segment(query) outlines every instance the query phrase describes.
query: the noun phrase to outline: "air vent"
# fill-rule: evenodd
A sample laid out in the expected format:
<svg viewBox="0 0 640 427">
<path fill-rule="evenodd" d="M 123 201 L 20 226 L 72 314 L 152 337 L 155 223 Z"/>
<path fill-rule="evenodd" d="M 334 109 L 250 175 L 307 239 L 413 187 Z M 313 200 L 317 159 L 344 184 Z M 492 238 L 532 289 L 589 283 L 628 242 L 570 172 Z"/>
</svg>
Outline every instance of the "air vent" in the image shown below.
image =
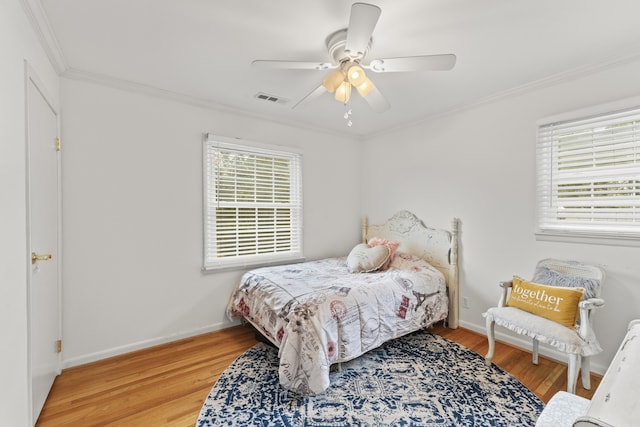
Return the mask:
<svg viewBox="0 0 640 427">
<path fill-rule="evenodd" d="M 285 105 L 284 104 L 288 103 L 288 100 L 284 98 L 260 92 L 253 96 L 257 99 L 270 103 Z"/>
</svg>

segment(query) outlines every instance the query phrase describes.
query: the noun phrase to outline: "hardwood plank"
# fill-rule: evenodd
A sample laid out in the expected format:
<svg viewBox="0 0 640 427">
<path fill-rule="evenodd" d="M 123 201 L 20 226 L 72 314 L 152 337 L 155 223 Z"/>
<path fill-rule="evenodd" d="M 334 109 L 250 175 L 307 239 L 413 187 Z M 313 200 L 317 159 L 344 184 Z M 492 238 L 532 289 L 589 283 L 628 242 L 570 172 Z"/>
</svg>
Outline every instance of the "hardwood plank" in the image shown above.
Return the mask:
<svg viewBox="0 0 640 427">
<path fill-rule="evenodd" d="M 256 343 L 253 330 L 238 326 L 115 357 L 65 370 L 56 380 L 38 421 L 37 426 L 100 426 L 109 425 L 132 426 L 194 426 L 203 402 L 219 375 L 241 354 Z"/>
<path fill-rule="evenodd" d="M 496 346 L 493 363 L 510 373 L 546 403 L 557 391 L 566 390 L 567 386 L 567 364 L 559 362 L 539 355 L 539 365 L 533 365 L 531 352 L 510 345 L 496 340 Z M 486 336 L 479 333 L 461 328 L 451 330 L 439 325 L 431 328 L 431 332 L 457 342 L 471 349 L 484 356 L 489 347 Z M 576 395 L 591 399 L 603 376 L 591 373 L 591 390 L 583 389 L 580 378 L 576 387 Z M 472 347 L 474 343 L 479 339 L 484 342 Z"/>
<path fill-rule="evenodd" d="M 241 326 L 225 329 L 64 370 L 56 380 L 36 425 L 41 427 L 54 426 L 149 426 L 194 427 L 203 402 L 220 374 L 241 354 L 256 343 L 253 329 Z M 532 365 L 530 352 L 497 341 L 494 363 L 513 375 L 546 403 L 557 391 L 566 389 L 566 365 L 540 356 L 539 366 Z M 484 356 L 488 347 L 485 335 L 461 328 L 452 330 L 439 325 L 432 327 L 430 331 L 456 342 Z M 578 381 L 577 394 L 590 398 L 600 381 L 600 376 L 592 375 L 592 390 L 584 390 Z"/>
</svg>

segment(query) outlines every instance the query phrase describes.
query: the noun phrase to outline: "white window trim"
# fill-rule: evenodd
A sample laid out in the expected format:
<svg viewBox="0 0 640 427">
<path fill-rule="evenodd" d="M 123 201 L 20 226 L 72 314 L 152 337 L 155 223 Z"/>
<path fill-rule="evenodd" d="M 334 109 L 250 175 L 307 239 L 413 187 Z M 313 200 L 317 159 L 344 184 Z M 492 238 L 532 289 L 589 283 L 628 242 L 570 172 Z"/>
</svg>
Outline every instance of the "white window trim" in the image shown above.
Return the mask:
<svg viewBox="0 0 640 427">
<path fill-rule="evenodd" d="M 297 238 L 298 246 L 297 250 L 280 254 L 273 254 L 258 256 L 246 256 L 235 258 L 219 258 L 215 261 L 209 260 L 207 251 L 209 229 L 207 222 L 209 214 L 208 206 L 209 176 L 211 166 L 208 161 L 208 147 L 212 143 L 221 148 L 227 147 L 233 149 L 244 148 L 253 153 L 263 152 L 270 154 L 297 155 L 300 169 L 302 165 L 302 150 L 292 147 L 266 144 L 235 138 L 231 138 L 205 133 L 203 144 L 203 217 L 203 272 L 214 272 L 252 268 L 263 266 L 304 261 L 303 248 L 302 171 L 300 173 L 297 189 L 300 205 L 300 212 L 298 220 L 299 225 Z"/>
<path fill-rule="evenodd" d="M 632 235 L 625 233 L 605 232 L 601 233 L 597 232 L 572 231 L 543 229 L 540 228 L 540 218 L 541 217 L 542 202 L 539 187 L 536 191 L 536 204 L 537 210 L 535 235 L 537 240 L 542 241 L 548 241 L 574 243 L 599 244 L 613 246 L 625 246 L 640 247 L 640 235 Z M 603 115 L 614 111 L 623 110 L 640 106 L 640 96 L 620 100 L 586 108 L 563 113 L 541 119 L 536 122 L 537 128 L 554 123 L 572 120 L 576 120 L 585 117 Z M 538 138 L 536 138 L 536 185 L 540 186 L 540 162 L 538 150 Z"/>
</svg>

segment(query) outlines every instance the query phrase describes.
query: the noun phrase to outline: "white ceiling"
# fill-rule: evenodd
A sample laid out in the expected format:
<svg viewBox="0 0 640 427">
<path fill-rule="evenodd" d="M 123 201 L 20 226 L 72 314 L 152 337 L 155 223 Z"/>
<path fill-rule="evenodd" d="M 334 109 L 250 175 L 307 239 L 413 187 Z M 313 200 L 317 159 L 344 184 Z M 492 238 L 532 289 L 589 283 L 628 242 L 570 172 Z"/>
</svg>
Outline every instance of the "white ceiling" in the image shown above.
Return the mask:
<svg viewBox="0 0 640 427">
<path fill-rule="evenodd" d="M 376 114 L 357 94 L 352 98 L 353 126 L 348 127 L 344 118 L 345 106 L 326 93 L 318 99 L 295 109 L 291 107 L 320 84 L 327 71 L 303 70 L 268 70 L 252 68 L 251 62 L 256 59 L 272 59 L 327 62 L 331 61 L 325 45 L 325 38 L 337 30 L 347 27 L 352 1 L 329 0 L 39 0 L 52 34 L 61 74 L 77 78 L 87 78 L 117 85 L 179 97 L 188 101 L 255 115 L 290 124 L 317 128 L 362 137 L 403 126 L 507 93 L 577 75 L 640 55 L 640 0 L 368 0 L 382 9 L 367 59 L 448 53 L 457 54 L 457 65 L 450 71 L 374 74 L 369 76 L 392 105 L 388 111 Z M 284 98 L 289 103 L 281 104 L 258 100 L 254 96 L 259 92 Z"/>
</svg>

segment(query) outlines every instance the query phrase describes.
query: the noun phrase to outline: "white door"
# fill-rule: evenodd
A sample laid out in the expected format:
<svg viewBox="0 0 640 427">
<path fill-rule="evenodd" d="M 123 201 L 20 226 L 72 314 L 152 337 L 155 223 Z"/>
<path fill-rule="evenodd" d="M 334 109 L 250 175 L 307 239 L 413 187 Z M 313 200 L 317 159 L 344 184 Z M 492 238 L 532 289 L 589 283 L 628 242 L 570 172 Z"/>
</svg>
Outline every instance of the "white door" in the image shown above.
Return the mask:
<svg viewBox="0 0 640 427">
<path fill-rule="evenodd" d="M 58 126 L 58 118 L 41 85 L 27 66 L 27 177 L 28 229 L 27 236 L 29 275 L 28 291 L 29 327 L 29 366 L 30 376 L 32 425 L 36 422 L 55 378 L 60 372 L 59 340 L 61 336 L 60 329 L 60 252 L 59 235 L 60 225 L 59 188 L 60 177 L 59 170 L 59 153 L 57 148 Z"/>
</svg>

